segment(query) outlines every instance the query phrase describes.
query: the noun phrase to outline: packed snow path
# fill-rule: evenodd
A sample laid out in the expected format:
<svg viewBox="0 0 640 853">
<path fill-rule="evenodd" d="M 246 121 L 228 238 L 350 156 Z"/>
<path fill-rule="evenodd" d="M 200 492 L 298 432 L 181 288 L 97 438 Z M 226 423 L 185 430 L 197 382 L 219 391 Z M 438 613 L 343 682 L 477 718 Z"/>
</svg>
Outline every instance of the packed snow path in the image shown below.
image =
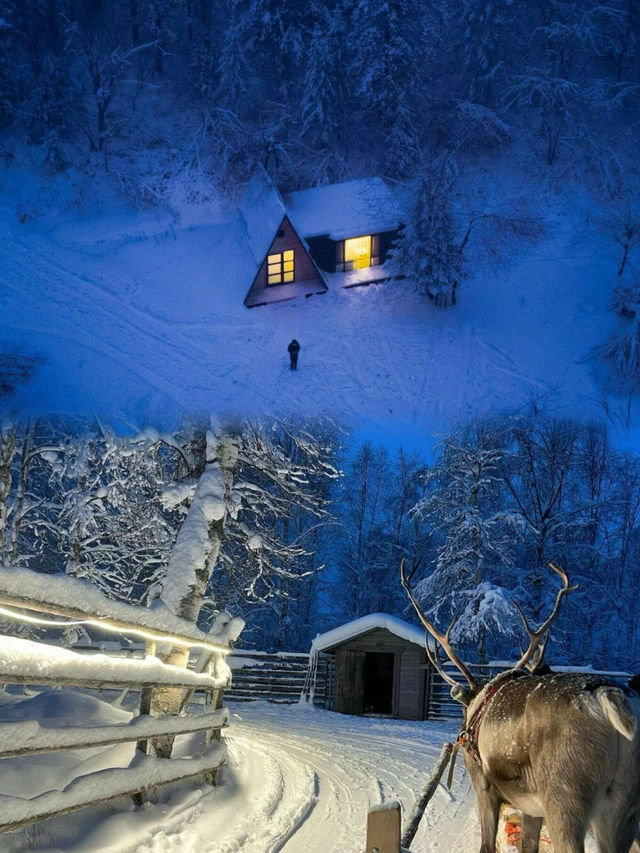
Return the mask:
<svg viewBox="0 0 640 853">
<path fill-rule="evenodd" d="M 231 853 L 360 853 L 364 844 L 366 817 L 369 806 L 398 798 L 409 810 L 437 757 L 443 741 L 453 735 L 452 725 L 356 718 L 294 706 L 275 706 L 264 703 L 232 704 L 232 722 L 227 734 L 230 756 L 224 786 L 206 795 L 173 826 L 159 825 L 147 840 L 135 848 L 140 853 Z M 477 843 L 475 812 L 468 779 L 459 771 L 453 795 L 440 786 L 413 846 L 416 851 L 450 853 L 474 850 Z"/>
<path fill-rule="evenodd" d="M 398 798 L 409 811 L 436 760 L 444 740 L 452 738 L 456 727 L 450 724 L 359 718 L 296 706 L 277 706 L 261 703 L 231 703 L 231 725 L 226 734 L 230 753 L 222 784 L 218 788 L 180 789 L 138 812 L 119 803 L 115 808 L 84 811 L 39 825 L 36 831 L 0 838 L 0 850 L 54 849 L 68 853 L 87 853 L 98 850 L 104 853 L 287 853 L 361 853 L 364 843 L 367 810 L 373 805 Z M 427 811 L 411 849 L 419 853 L 476 853 L 479 836 L 472 791 L 459 761 L 452 794 L 441 784 Z M 25 846 L 16 848 L 21 839 Z"/>
</svg>

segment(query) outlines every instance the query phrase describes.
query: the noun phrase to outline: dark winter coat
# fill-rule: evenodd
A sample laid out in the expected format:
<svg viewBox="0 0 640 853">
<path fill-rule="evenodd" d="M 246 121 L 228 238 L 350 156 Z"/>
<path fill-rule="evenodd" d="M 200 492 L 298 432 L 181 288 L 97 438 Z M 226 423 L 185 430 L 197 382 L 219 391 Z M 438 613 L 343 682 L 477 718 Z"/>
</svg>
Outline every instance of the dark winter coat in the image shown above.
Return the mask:
<svg viewBox="0 0 640 853">
<path fill-rule="evenodd" d="M 300 350 L 300 345 L 295 338 L 293 339 L 287 348 L 290 355 L 297 354 Z"/>
</svg>

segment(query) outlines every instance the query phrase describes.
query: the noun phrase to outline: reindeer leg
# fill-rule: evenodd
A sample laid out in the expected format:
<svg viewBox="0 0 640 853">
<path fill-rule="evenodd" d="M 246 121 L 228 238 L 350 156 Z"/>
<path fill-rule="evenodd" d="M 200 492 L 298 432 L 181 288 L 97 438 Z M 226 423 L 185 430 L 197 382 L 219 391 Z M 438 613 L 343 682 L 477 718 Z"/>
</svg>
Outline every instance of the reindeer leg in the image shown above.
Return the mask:
<svg viewBox="0 0 640 853">
<path fill-rule="evenodd" d="M 480 814 L 481 832 L 481 845 L 479 853 L 495 853 L 496 840 L 500 805 L 500 801 L 491 788 L 484 788 L 480 791 L 476 789 L 476 797 Z"/>
<path fill-rule="evenodd" d="M 539 847 L 540 832 L 542 827 L 543 819 L 531 816 L 523 813 L 522 818 L 522 853 L 538 853 Z"/>
<path fill-rule="evenodd" d="M 588 822 L 586 814 L 581 814 L 583 810 L 579 807 L 579 803 L 574 803 L 575 812 L 554 802 L 552 806 L 547 805 L 546 823 L 551 837 L 554 853 L 584 853 L 584 843 Z"/>
</svg>

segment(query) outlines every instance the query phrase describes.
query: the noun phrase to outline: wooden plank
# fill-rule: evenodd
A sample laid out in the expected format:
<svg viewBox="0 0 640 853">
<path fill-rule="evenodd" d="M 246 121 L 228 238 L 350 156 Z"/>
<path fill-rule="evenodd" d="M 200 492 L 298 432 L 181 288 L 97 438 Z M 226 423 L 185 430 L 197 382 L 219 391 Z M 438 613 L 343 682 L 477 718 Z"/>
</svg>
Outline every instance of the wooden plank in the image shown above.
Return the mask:
<svg viewBox="0 0 640 853">
<path fill-rule="evenodd" d="M 449 764 L 453 748 L 453 744 L 449 742 L 444 742 L 438 761 L 436 765 L 414 805 L 412 812 L 407 821 L 401 840 L 402 847 L 407 847 L 412 843 L 427 805 L 435 793 L 439 784 L 441 778 L 445 770 Z"/>
<path fill-rule="evenodd" d="M 153 612 L 138 608 L 131 607 L 132 621 L 123 620 L 109 616 L 107 606 L 102 614 L 90 613 L 80 608 L 29 597 L 27 593 L 23 594 L 15 591 L 8 591 L 0 587 L 0 605 L 18 608 L 65 617 L 76 620 L 92 620 L 96 622 L 107 621 L 110 627 L 126 633 L 153 634 L 152 640 L 166 641 L 166 634 L 176 646 L 183 642 L 185 646 L 204 643 L 220 647 L 220 651 L 228 651 L 229 646 L 223 643 L 218 643 L 194 626 L 193 632 L 186 630 L 176 632 L 154 625 Z"/>
<path fill-rule="evenodd" d="M 76 779 L 62 791 L 50 791 L 28 800 L 0 795 L 0 814 L 7 816 L 11 813 L 11 820 L 4 817 L 0 823 L 0 832 L 14 830 L 35 822 L 62 815 L 90 806 L 98 805 L 120 797 L 130 797 L 160 785 L 190 779 L 215 771 L 223 764 L 226 756 L 226 746 L 223 741 L 214 743 L 200 758 L 167 760 L 146 758 L 136 767 L 101 770 Z M 106 792 L 102 795 L 95 795 L 100 790 Z"/>
<path fill-rule="evenodd" d="M 372 809 L 368 812 L 367 827 L 366 853 L 400 853 L 401 849 L 400 844 L 401 808 L 397 801 L 383 804 Z"/>
<path fill-rule="evenodd" d="M 106 746 L 152 738 L 156 736 L 186 734 L 211 729 L 219 729 L 228 725 L 229 713 L 226 708 L 209 714 L 181 717 L 136 717 L 128 723 L 84 728 L 80 739 L 68 729 L 43 729 L 31 722 L 5 723 L 0 724 L 0 758 L 30 755 L 67 749 L 79 749 Z M 25 730 L 37 728 L 38 730 L 33 736 L 25 735 Z"/>
<path fill-rule="evenodd" d="M 159 682 L 152 680 L 142 680 L 137 676 L 126 679 L 122 678 L 117 680 L 91 679 L 85 676 L 77 677 L 43 676 L 35 674 L 22 675 L 12 671 L 0 670 L 0 684 L 31 685 L 37 686 L 44 685 L 52 685 L 62 687 L 84 687 L 92 689 L 113 689 L 157 687 Z M 171 681 L 161 682 L 162 686 L 186 688 L 193 688 L 197 690 L 210 689 L 215 686 L 210 679 L 199 681 L 188 680 L 175 677 Z"/>
</svg>

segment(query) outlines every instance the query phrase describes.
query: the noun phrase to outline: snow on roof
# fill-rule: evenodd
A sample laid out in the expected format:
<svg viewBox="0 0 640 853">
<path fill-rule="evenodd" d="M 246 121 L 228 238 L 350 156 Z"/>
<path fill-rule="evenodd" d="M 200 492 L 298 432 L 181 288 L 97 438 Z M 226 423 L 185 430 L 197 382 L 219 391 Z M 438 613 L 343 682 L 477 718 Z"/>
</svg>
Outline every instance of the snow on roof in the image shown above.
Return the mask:
<svg viewBox="0 0 640 853">
<path fill-rule="evenodd" d="M 209 634 L 200 630 L 192 623 L 176 616 L 160 600 L 156 600 L 150 609 L 107 599 L 91 582 L 74 578 L 64 574 L 48 574 L 17 567 L 0 567 L 0 598 L 3 592 L 13 597 L 74 609 L 99 619 L 103 617 L 160 632 L 183 636 L 198 641 L 220 642 L 223 646 L 236 639 L 244 625 L 243 620 L 235 619 L 225 612 L 219 613 Z"/>
<path fill-rule="evenodd" d="M 284 195 L 286 211 L 297 230 L 305 238 L 328 234 L 331 239 L 337 240 L 396 229 L 402 220 L 402 207 L 399 193 L 391 188 L 384 180 L 378 177 L 373 177 L 311 188 Z"/>
<path fill-rule="evenodd" d="M 312 642 L 311 654 L 321 651 L 327 651 L 353 638 L 377 629 L 382 628 L 399 637 L 424 648 L 426 636 L 424 630 L 394 616 L 383 613 L 373 613 L 357 619 L 316 636 Z"/>
<path fill-rule="evenodd" d="M 277 188 L 271 178 L 260 164 L 255 170 L 246 188 L 239 207 L 239 211 L 246 228 L 246 236 L 247 244 L 256 265 L 256 272 L 262 263 L 282 221 L 286 213 L 284 202 Z"/>
</svg>

